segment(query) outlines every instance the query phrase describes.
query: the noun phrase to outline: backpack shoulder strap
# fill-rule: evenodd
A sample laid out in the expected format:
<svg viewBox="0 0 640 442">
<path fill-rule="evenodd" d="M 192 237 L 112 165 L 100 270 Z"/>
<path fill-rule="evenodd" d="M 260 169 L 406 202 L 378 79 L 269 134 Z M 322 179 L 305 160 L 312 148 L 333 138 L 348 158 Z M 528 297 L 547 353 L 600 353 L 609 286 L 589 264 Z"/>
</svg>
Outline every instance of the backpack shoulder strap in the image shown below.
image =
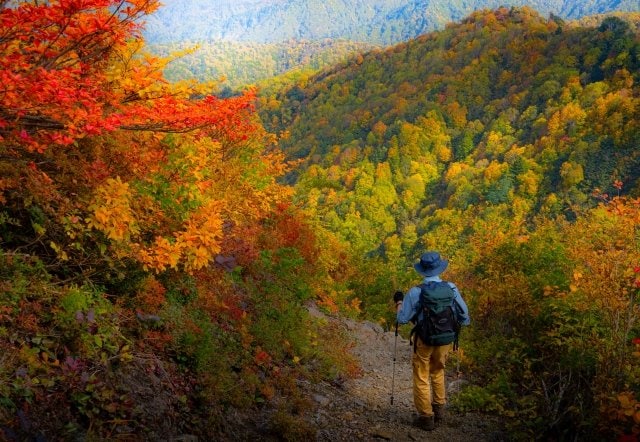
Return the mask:
<svg viewBox="0 0 640 442">
<path fill-rule="evenodd" d="M 456 284 L 450 281 L 442 281 L 451 287 L 453 289 L 457 289 L 457 288 Z"/>
</svg>

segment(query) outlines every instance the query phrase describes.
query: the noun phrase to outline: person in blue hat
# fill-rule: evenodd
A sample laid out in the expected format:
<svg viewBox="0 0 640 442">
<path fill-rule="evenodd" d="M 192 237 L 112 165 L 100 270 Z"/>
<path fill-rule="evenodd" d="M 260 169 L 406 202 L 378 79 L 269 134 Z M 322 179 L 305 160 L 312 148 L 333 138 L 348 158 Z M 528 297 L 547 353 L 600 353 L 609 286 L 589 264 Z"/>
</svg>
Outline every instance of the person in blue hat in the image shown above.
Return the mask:
<svg viewBox="0 0 640 442">
<path fill-rule="evenodd" d="M 452 344 L 437 346 L 427 345 L 417 336 L 413 337 L 417 340 L 412 358 L 414 403 L 418 412 L 418 416 L 414 424 L 422 429 L 429 431 L 434 429 L 436 425 L 444 421 L 445 415 L 446 394 L 445 389 L 445 363 Z M 394 296 L 397 312 L 397 322 L 402 325 L 411 321 L 418 322 L 422 313 L 419 301 L 422 289 L 419 285 L 415 285 L 403 296 L 402 292 L 397 292 Z M 441 258 L 439 252 L 431 251 L 423 254 L 418 262 L 414 264 L 415 270 L 424 277 L 422 284 L 433 282 L 443 282 L 439 275 L 448 267 L 448 261 Z M 459 325 L 468 325 L 470 321 L 467 305 L 455 284 L 446 281 L 453 291 L 452 311 Z"/>
</svg>

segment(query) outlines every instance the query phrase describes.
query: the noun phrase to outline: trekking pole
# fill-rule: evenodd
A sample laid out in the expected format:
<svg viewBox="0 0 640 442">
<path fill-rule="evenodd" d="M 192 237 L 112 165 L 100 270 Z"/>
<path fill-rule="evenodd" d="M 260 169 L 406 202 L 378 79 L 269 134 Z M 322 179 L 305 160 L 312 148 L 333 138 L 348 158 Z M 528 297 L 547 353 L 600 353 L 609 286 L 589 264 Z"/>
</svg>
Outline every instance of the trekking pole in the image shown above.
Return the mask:
<svg viewBox="0 0 640 442">
<path fill-rule="evenodd" d="M 458 380 L 461 376 L 460 367 L 460 361 L 462 356 L 462 352 L 459 347 L 459 337 L 460 331 L 458 331 L 456 335 L 455 351 L 456 355 L 456 377 Z"/>
<path fill-rule="evenodd" d="M 394 390 L 395 374 L 396 352 L 397 345 L 398 331 L 398 323 L 396 320 L 395 325 L 395 332 L 394 347 L 393 364 L 392 377 L 391 398 L 391 405 L 395 404 L 394 403 Z"/>
</svg>

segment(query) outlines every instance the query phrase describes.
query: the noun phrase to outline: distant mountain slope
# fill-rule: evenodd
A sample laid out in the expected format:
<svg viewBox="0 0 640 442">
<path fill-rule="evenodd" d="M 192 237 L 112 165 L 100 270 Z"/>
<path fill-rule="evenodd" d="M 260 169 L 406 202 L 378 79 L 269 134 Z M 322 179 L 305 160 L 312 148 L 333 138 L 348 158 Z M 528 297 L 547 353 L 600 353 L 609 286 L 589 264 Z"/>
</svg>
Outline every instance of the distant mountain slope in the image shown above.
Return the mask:
<svg viewBox="0 0 640 442">
<path fill-rule="evenodd" d="M 473 213 L 472 219 L 484 216 L 526 220 L 540 213 L 569 216 L 572 210 L 591 202 L 590 195 L 596 188 L 615 195 L 614 181 L 622 181 L 622 192 L 640 193 L 640 151 L 636 143 L 640 136 L 640 38 L 624 20 L 608 18 L 598 27 L 583 28 L 540 16 L 529 8 L 475 12 L 460 23 L 383 50 L 375 50 L 327 70 L 309 80 L 262 99 L 263 120 L 271 132 L 284 134 L 281 145 L 291 156 L 305 161 L 291 181 L 296 183 L 301 202 L 357 248 L 367 252 L 383 250 L 394 237 L 405 245 L 414 243 L 453 215 L 460 225 L 464 213 Z M 461 241 L 463 227 L 452 232 L 451 241 Z"/>
<path fill-rule="evenodd" d="M 277 42 L 292 39 L 314 40 L 328 38 L 339 38 L 378 44 L 389 44 L 406 40 L 432 30 L 443 28 L 446 23 L 459 20 L 477 9 L 527 5 L 545 15 L 552 13 L 561 17 L 573 19 L 588 15 L 613 11 L 640 11 L 640 0 L 594 0 L 586 1 L 564 0 L 325 0 L 219 0 L 215 1 L 193 0 L 164 0 L 162 8 L 147 20 L 146 38 L 151 43 L 223 39 L 232 41 Z"/>
<path fill-rule="evenodd" d="M 291 41 L 275 43 L 240 42 L 222 41 L 193 43 L 189 42 L 166 43 L 149 45 L 148 50 L 162 56 L 192 48 L 196 48 L 193 53 L 180 57 L 169 64 L 164 73 L 167 79 L 171 81 L 193 78 L 203 81 L 216 80 L 224 77 L 221 87 L 233 89 L 264 80 L 294 69 L 311 69 L 316 70 L 345 60 L 349 55 L 372 49 L 373 45 L 342 40 L 332 40 L 327 39 L 319 41 Z"/>
</svg>

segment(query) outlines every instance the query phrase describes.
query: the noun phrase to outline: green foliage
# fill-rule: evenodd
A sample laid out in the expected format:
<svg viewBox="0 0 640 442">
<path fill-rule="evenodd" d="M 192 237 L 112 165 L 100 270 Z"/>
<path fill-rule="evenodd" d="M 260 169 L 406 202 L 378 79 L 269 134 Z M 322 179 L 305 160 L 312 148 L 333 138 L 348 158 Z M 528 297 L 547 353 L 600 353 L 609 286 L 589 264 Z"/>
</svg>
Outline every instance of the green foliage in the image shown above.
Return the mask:
<svg viewBox="0 0 640 442">
<path fill-rule="evenodd" d="M 521 231 L 489 240 L 471 237 L 471 241 L 480 253 L 476 257 L 475 266 L 465 270 L 468 300 L 472 311 L 473 325 L 465 336 L 469 343 L 465 353 L 470 370 L 482 381 L 454 399 L 460 409 L 484 409 L 511 418 L 510 431 L 517 439 L 583 437 L 587 440 L 598 440 L 603 436 L 599 431 L 610 431 L 610 425 L 616 425 L 618 433 L 637 431 L 627 422 L 622 425 L 620 416 L 635 406 L 627 390 L 638 385 L 638 376 L 626 368 L 637 364 L 630 345 L 637 319 L 635 303 L 638 278 L 615 277 L 612 273 L 635 273 L 630 268 L 637 260 L 637 243 L 617 239 L 629 236 L 628 229 L 637 229 L 637 220 L 627 224 L 626 217 L 636 215 L 638 210 L 612 209 L 581 212 L 573 222 L 540 219 L 526 233 Z M 583 269 L 604 267 L 586 277 Z M 611 244 L 618 244 L 619 250 L 611 249 Z"/>
<path fill-rule="evenodd" d="M 1 425 L 8 425 L 19 410 L 31 403 L 32 411 L 24 417 L 29 421 L 40 420 L 36 430 L 75 436 L 89 426 L 96 436 L 121 428 L 119 422 L 136 420 L 136 435 L 152 431 L 148 426 L 156 425 L 145 411 L 147 406 L 138 386 L 132 386 L 130 376 L 149 375 L 147 363 L 168 377 L 165 370 L 178 371 L 183 382 L 172 381 L 172 391 L 154 390 L 174 413 L 192 413 L 187 421 L 199 429 L 199 408 L 190 411 L 187 405 L 193 401 L 211 407 L 210 414 L 223 405 L 242 408 L 269 403 L 275 396 L 291 398 L 275 416 L 272 430 L 287 440 L 296 440 L 300 434 L 312 435 L 314 430 L 304 424 L 301 413 L 307 409 L 294 381 L 300 375 L 316 379 L 333 378 L 355 369 L 345 354 L 346 339 L 334 327 L 311 318 L 303 305 L 311 295 L 309 280 L 298 271 L 306 264 L 297 249 L 286 248 L 265 252 L 243 275 L 236 271 L 226 283 L 218 282 L 215 287 L 224 292 L 226 284 L 235 284 L 234 292 L 244 293 L 243 297 L 218 298 L 226 307 L 212 309 L 205 295 L 211 289 L 189 274 L 169 273 L 160 278 L 167 287 L 151 280 L 114 304 L 107 294 L 92 287 L 56 284 L 37 258 L 1 253 L 0 347 L 3 351 L 0 370 L 0 391 L 2 395 Z M 71 410 L 59 421 L 47 420 L 48 404 L 42 404 L 44 396 L 53 398 L 61 410 Z M 158 305 L 157 290 L 164 294 L 166 300 Z M 152 315 L 146 314 L 154 304 L 160 308 Z M 23 428 L 20 434 L 34 435 Z"/>
<path fill-rule="evenodd" d="M 235 330 L 222 328 L 206 314 L 192 305 L 173 304 L 166 307 L 162 316 L 173 336 L 172 347 L 177 362 L 186 371 L 193 371 L 199 377 L 204 401 L 213 403 L 217 401 L 236 406 L 247 406 L 251 404 L 258 380 L 244 369 L 251 365 L 252 356 L 249 349 L 243 346 L 241 341 L 242 337 Z"/>
<path fill-rule="evenodd" d="M 169 81 L 196 79 L 203 82 L 212 80 L 220 81 L 219 95 L 225 95 L 249 85 L 254 85 L 259 82 L 286 73 L 309 70 L 315 71 L 350 58 L 356 54 L 373 48 L 373 45 L 342 40 L 325 39 L 321 41 L 290 41 L 278 43 L 215 41 L 206 40 L 174 41 L 161 44 L 152 44 L 148 46 L 148 51 L 164 57 L 190 50 L 188 54 L 179 57 L 166 67 L 164 73 Z"/>
<path fill-rule="evenodd" d="M 481 262 L 475 270 L 479 276 L 485 275 L 493 277 L 507 269 L 509 274 L 520 274 L 529 281 L 530 292 L 537 297 L 542 297 L 546 287 L 554 287 L 564 290 L 568 289 L 569 281 L 567 275 L 571 265 L 564 246 L 557 232 L 551 230 L 544 232 L 540 228 L 535 236 L 524 242 L 506 242 L 497 247 L 493 255 L 489 255 L 491 262 Z"/>
<path fill-rule="evenodd" d="M 25 420 L 44 419 L 39 428 L 61 434 L 82 427 L 82 421 L 86 419 L 100 426 L 105 412 L 126 420 L 131 417 L 126 392 L 103 376 L 110 377 L 117 367 L 128 364 L 132 359 L 130 340 L 121 333 L 122 319 L 112 304 L 99 292 L 88 287 L 62 286 L 55 284 L 52 277 L 36 258 L 2 253 L 2 289 L 0 305 L 0 346 L 4 353 L 0 377 L 11 381 L 1 383 L 6 413 L 1 416 L 5 425 L 11 418 L 9 412 L 14 413 L 27 402 L 35 409 L 32 415 L 25 415 Z M 61 406 L 63 410 L 74 410 L 75 416 L 63 416 L 62 422 L 56 422 L 39 415 L 39 405 L 45 396 L 51 400 L 50 406 Z"/>
<path fill-rule="evenodd" d="M 463 412 L 481 411 L 486 412 L 492 412 L 500 410 L 502 402 L 501 399 L 492 394 L 485 388 L 475 385 L 470 385 L 452 398 L 452 405 L 454 409 Z"/>
<path fill-rule="evenodd" d="M 456 399 L 460 410 L 486 410 L 514 419 L 513 434 L 552 439 L 598 435 L 610 423 L 617 434 L 640 430 L 634 420 L 640 386 L 637 357 L 638 252 L 637 201 L 616 200 L 598 209 L 589 197 L 596 184 L 609 194 L 638 192 L 637 43 L 630 27 L 610 19 L 597 28 L 571 27 L 554 18 L 547 20 L 527 8 L 476 12 L 458 24 L 386 50 L 377 49 L 312 75 L 300 72 L 274 80 L 259 100 L 263 119 L 301 166 L 287 178 L 296 184 L 295 204 L 289 204 L 289 188 L 269 186 L 282 164 L 245 156 L 248 144 L 231 153 L 236 161 L 213 170 L 202 163 L 202 181 L 194 179 L 187 156 L 200 157 L 195 145 L 178 148 L 167 137 L 154 152 L 145 152 L 152 139 L 142 135 L 135 149 L 163 158 L 155 171 L 124 191 L 111 213 L 115 219 L 130 208 L 128 193 L 139 192 L 137 212 L 126 222 L 148 226 L 139 240 L 152 242 L 159 223 L 212 222 L 210 265 L 187 272 L 170 269 L 175 235 L 168 234 L 154 275 L 132 260 L 139 244 L 132 241 L 108 252 L 106 236 L 84 228 L 81 202 L 91 197 L 90 185 L 75 183 L 74 152 L 42 154 L 45 170 L 74 184 L 65 191 L 23 193 L 17 181 L 0 198 L 11 198 L 11 212 L 0 211 L 0 424 L 27 440 L 50 434 L 97 439 L 131 432 L 157 438 L 164 421 L 180 422 L 183 430 L 211 440 L 224 425 L 230 408 L 274 409 L 271 431 L 284 440 L 314 437 L 302 416 L 308 405 L 296 384 L 299 376 L 318 381 L 358 372 L 347 352 L 347 338 L 329 321 L 313 318 L 306 309 L 312 299 L 333 313 L 362 314 L 388 326 L 394 321 L 390 295 L 417 282 L 411 265 L 424 249 L 438 249 L 451 261 L 447 277 L 458 283 L 473 312 L 465 364 L 482 388 L 471 386 Z M 229 190 L 223 178 L 211 195 L 225 195 L 227 216 L 217 219 L 215 213 L 189 218 L 188 213 L 201 204 L 197 197 L 216 174 L 231 175 L 243 184 Z M 145 167 L 147 156 L 129 150 L 123 138 L 83 137 L 75 147 L 96 156 L 109 143 L 124 143 L 119 173 Z M 170 230 L 191 243 L 206 231 Z M 101 163 L 83 179 L 104 182 Z M 204 144 L 201 152 L 228 148 L 224 143 Z M 144 412 L 148 403 L 163 402 L 156 415 Z M 35 172 L 33 186 L 50 178 Z M 146 196 L 158 204 L 147 212 Z M 271 151 L 271 146 L 251 146 L 258 151 Z"/>
<path fill-rule="evenodd" d="M 269 279 L 261 279 L 250 284 L 256 286 L 250 288 L 254 304 L 256 320 L 252 327 L 252 333 L 256 338 L 257 344 L 270 354 L 280 359 L 286 357 L 300 359 L 307 356 L 311 350 L 310 341 L 310 331 L 305 324 L 306 311 L 301 303 L 307 299 L 310 293 L 305 281 L 297 275 L 297 270 L 303 261 L 294 250 L 281 249 L 275 253 L 263 253 L 261 260 L 262 270 L 273 276 Z"/>
<path fill-rule="evenodd" d="M 338 310 L 357 311 L 357 302 L 343 284 L 348 274 L 328 258 L 334 249 L 343 260 L 351 258 L 337 241 L 321 249 L 308 219 L 291 204 L 292 189 L 275 181 L 288 170 L 273 138 L 265 133 L 252 111 L 253 92 L 223 100 L 202 95 L 210 85 L 168 84 L 160 72 L 166 61 L 138 53 L 142 45 L 136 24 L 158 2 L 0 2 L 0 21 L 9 24 L 0 44 L 4 55 L 2 73 L 5 93 L 0 94 L 0 158 L 0 386 L 2 435 L 18 440 L 170 439 L 181 434 L 195 434 L 203 440 L 216 440 L 235 416 L 229 409 L 251 408 L 254 416 L 276 406 L 272 401 L 297 397 L 296 380 L 339 376 L 354 367 L 345 353 L 346 339 L 336 332 L 333 336 L 309 318 L 304 302 L 322 296 Z"/>
</svg>

